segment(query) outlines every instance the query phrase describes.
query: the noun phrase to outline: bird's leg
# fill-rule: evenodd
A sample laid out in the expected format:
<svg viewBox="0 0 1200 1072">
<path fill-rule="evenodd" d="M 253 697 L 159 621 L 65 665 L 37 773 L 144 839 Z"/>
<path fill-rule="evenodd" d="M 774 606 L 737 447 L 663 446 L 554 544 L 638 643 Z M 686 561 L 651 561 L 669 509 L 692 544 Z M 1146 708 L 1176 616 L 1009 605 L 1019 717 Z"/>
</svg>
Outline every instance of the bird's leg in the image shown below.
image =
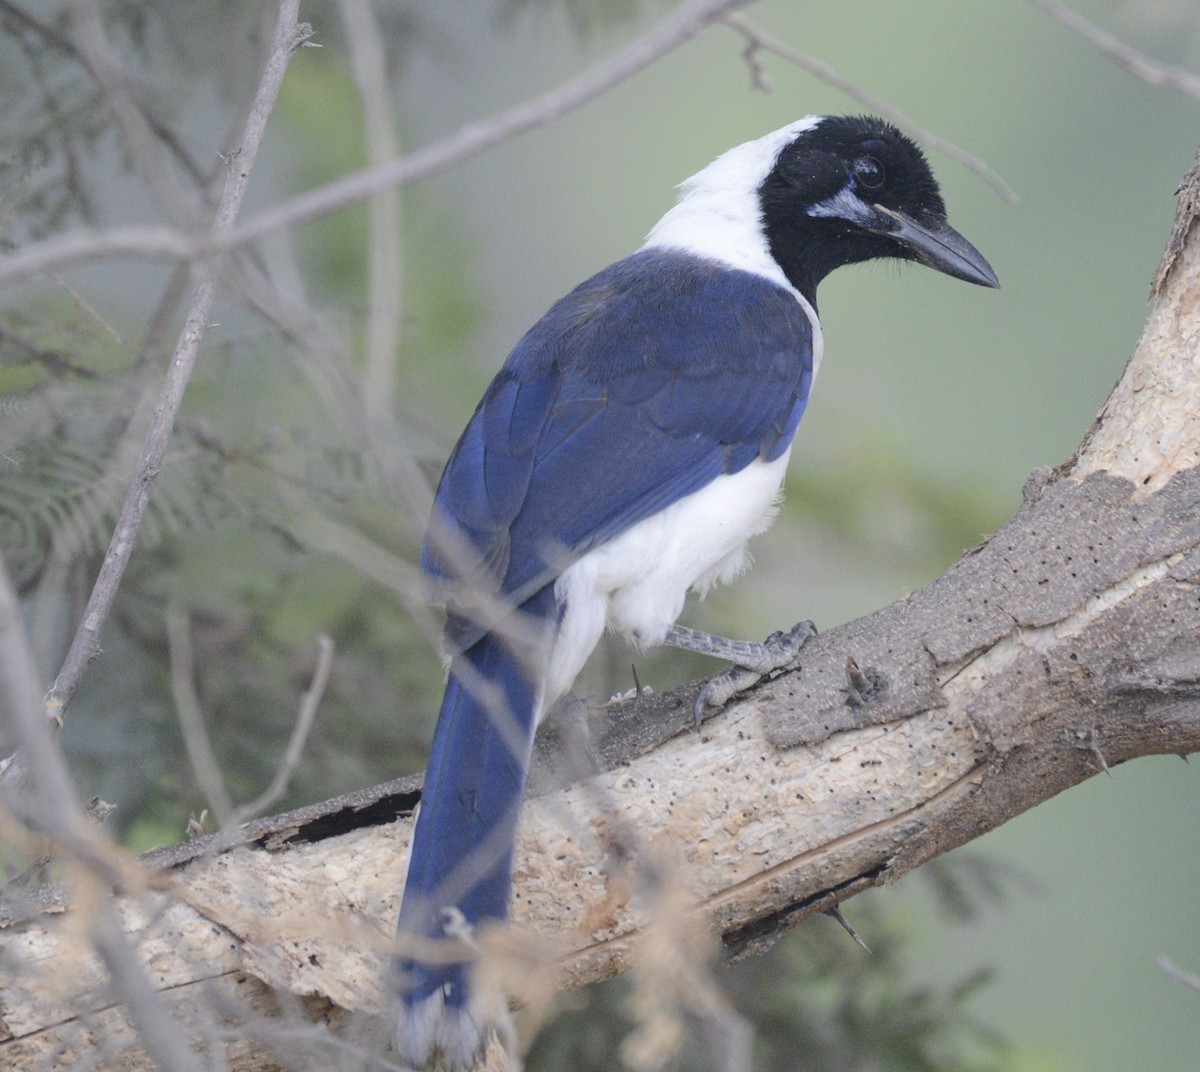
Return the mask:
<svg viewBox="0 0 1200 1072">
<path fill-rule="evenodd" d="M 700 725 L 706 707 L 721 707 L 735 695 L 750 688 L 765 675 L 788 666 L 794 662 L 805 642 L 818 632 L 811 620 L 803 620 L 787 632 L 777 631 L 761 643 L 732 640 L 677 625 L 671 626 L 664 640 L 666 644 L 733 662 L 734 668 L 712 678 L 699 693 L 695 702 L 694 712 L 696 725 Z"/>
</svg>

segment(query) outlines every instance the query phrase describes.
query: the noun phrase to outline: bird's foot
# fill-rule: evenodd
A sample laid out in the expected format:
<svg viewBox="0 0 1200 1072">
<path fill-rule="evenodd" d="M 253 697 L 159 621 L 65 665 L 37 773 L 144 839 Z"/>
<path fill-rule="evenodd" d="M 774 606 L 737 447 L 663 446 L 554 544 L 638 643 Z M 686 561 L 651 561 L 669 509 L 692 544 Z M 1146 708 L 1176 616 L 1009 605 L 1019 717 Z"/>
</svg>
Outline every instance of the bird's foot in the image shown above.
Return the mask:
<svg viewBox="0 0 1200 1072">
<path fill-rule="evenodd" d="M 787 632 L 778 631 L 770 635 L 764 643 L 734 641 L 678 626 L 672 626 L 665 641 L 676 646 L 726 659 L 734 664 L 732 669 L 715 676 L 702 688 L 696 699 L 694 709 L 695 724 L 699 728 L 706 708 L 722 708 L 730 699 L 752 687 L 765 676 L 789 666 L 794 662 L 803 646 L 817 631 L 812 621 L 804 619 Z"/>
</svg>

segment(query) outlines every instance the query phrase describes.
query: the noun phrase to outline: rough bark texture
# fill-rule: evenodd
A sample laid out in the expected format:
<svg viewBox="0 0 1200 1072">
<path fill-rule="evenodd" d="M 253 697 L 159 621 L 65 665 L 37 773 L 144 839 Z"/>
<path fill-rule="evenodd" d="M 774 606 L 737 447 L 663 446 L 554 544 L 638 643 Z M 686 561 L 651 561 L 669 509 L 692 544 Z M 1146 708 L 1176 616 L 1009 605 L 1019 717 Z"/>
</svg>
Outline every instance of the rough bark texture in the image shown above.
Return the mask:
<svg viewBox="0 0 1200 1072">
<path fill-rule="evenodd" d="M 730 956 L 765 948 L 785 928 L 869 885 L 886 882 L 1110 766 L 1147 754 L 1200 751 L 1200 233 L 1194 225 L 1195 189 L 1188 186 L 1146 334 L 1080 451 L 1063 469 L 1031 477 L 1021 511 L 986 543 L 966 553 L 942 578 L 888 608 L 817 638 L 805 649 L 801 669 L 779 676 L 691 733 L 691 704 L 697 685 L 613 706 L 592 730 L 601 773 L 582 781 L 571 778 L 573 748 L 542 742 L 534 795 L 525 810 L 516 868 L 515 923 L 540 937 L 536 944 L 486 937 L 484 962 L 506 979 L 544 980 L 553 961 L 569 987 L 621 971 L 660 933 L 720 933 Z M 254 824 L 223 845 L 207 838 L 146 857 L 154 882 L 119 897 L 120 912 L 155 983 L 187 1029 L 212 1040 L 214 1024 L 242 1023 L 224 1053 L 234 1069 L 270 1068 L 303 1039 L 270 1037 L 264 1026 L 281 1006 L 338 1026 L 353 1012 L 378 1012 L 380 968 L 392 934 L 417 784 L 408 780 Z M 0 916 L 0 1064 L 13 1070 L 50 1067 L 84 1051 L 118 1053 L 137 1041 L 119 1009 L 106 1005 L 103 971 L 78 938 L 94 889 L 81 880 L 67 896 L 51 888 Z M 142 1068 L 136 1047 L 111 1067 Z"/>
</svg>

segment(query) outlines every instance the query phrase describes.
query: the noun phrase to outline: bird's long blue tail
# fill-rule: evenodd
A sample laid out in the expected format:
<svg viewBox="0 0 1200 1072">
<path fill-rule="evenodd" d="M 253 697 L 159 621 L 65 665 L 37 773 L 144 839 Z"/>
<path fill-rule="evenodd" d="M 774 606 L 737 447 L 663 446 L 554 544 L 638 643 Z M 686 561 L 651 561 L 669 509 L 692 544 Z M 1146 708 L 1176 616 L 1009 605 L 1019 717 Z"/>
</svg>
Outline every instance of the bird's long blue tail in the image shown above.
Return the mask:
<svg viewBox="0 0 1200 1072">
<path fill-rule="evenodd" d="M 515 835 L 537 715 L 538 688 L 528 664 L 513 654 L 511 643 L 487 633 L 453 661 L 437 724 L 414 834 L 398 926 L 400 951 L 396 967 L 401 999 L 396 1034 L 397 1050 L 417 1068 L 437 1053 L 452 1067 L 469 1067 L 481 1042 L 482 1027 L 471 1014 L 467 962 L 454 959 L 453 944 L 444 939 L 507 916 Z M 437 943 L 449 953 L 423 959 L 419 947 Z"/>
</svg>

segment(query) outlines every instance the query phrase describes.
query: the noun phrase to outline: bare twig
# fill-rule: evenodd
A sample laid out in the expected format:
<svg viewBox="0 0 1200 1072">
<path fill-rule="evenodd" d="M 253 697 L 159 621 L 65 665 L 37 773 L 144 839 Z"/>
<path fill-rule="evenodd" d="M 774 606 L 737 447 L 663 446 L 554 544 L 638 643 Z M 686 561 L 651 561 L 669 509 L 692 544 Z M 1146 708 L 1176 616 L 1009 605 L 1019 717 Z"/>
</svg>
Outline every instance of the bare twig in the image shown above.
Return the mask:
<svg viewBox="0 0 1200 1072">
<path fill-rule="evenodd" d="M 232 818 L 235 809 L 204 724 L 202 712 L 194 683 L 194 664 L 189 615 L 185 609 L 172 603 L 166 610 L 166 632 L 169 654 L 171 686 L 179 724 L 189 761 L 200 788 L 216 816 L 222 826 Z"/>
<path fill-rule="evenodd" d="M 17 753 L 0 763 L 0 789 L 7 795 L 5 804 L 35 829 L 55 840 L 112 885 L 128 888 L 139 885 L 138 873 L 109 843 L 94 825 L 85 822 L 83 807 L 54 738 L 60 723 L 46 716 L 41 703 L 39 679 L 19 601 L 4 562 L 0 558 L 0 712 L 18 746 Z"/>
<path fill-rule="evenodd" d="M 1082 37 L 1108 59 L 1131 75 L 1153 86 L 1169 86 L 1200 100 L 1200 76 L 1181 68 L 1160 63 L 1124 42 L 1115 36 L 1056 0 L 1029 0 L 1033 5 Z"/>
<path fill-rule="evenodd" d="M 369 418 L 374 425 L 376 414 L 389 412 L 392 400 L 403 303 L 403 278 L 401 250 L 401 206 L 399 187 L 382 188 L 369 199 L 369 274 L 364 395 Z M 368 164 L 376 166 L 384 164 L 398 156 L 395 122 L 389 102 L 381 32 L 370 0 L 341 0 L 341 9 L 362 107 Z"/>
<path fill-rule="evenodd" d="M 119 346 L 128 348 L 129 344 L 113 324 L 83 296 L 78 289 L 74 287 L 66 280 L 59 276 L 51 274 L 50 278 L 53 283 L 61 289 L 66 292 L 73 304 L 111 338 Z"/>
<path fill-rule="evenodd" d="M 409 437 L 397 433 L 397 421 L 393 406 L 403 307 L 402 205 L 399 186 L 382 188 L 369 198 L 368 209 L 370 213 L 365 373 L 359 394 L 364 421 L 356 419 L 355 425 L 365 425 L 365 438 L 391 493 L 410 507 L 409 516 L 422 519 L 428 515 L 432 499 L 431 491 L 409 448 Z M 341 7 L 363 114 L 368 164 L 383 166 L 398 156 L 396 125 L 389 99 L 381 31 L 370 0 L 342 0 Z"/>
<path fill-rule="evenodd" d="M 329 680 L 334 650 L 333 641 L 328 635 L 321 634 L 316 638 L 318 658 L 308 690 L 303 695 L 290 739 L 269 786 L 257 798 L 237 809 L 228 825 L 236 826 L 267 811 L 283 795 L 299 762 Z"/>
<path fill-rule="evenodd" d="M 1193 990 L 1200 992 L 1200 976 L 1178 967 L 1165 955 L 1160 955 L 1156 960 L 1156 965 L 1168 976 Z"/>
<path fill-rule="evenodd" d="M 147 326 L 134 368 L 128 380 L 119 409 L 113 415 L 119 422 L 119 429 L 114 437 L 115 449 L 88 490 L 89 513 L 97 523 L 121 491 L 138 462 L 139 446 L 136 436 L 127 434 L 134 425 L 143 426 L 152 415 L 158 382 L 152 374 L 166 354 L 170 329 L 186 292 L 190 273 L 183 263 L 172 272 Z M 77 534 L 59 529 L 51 535 L 51 545 L 36 592 L 31 632 L 35 654 L 49 673 L 62 614 L 73 619 L 76 598 L 66 605 L 66 586 L 72 578 L 71 567 L 79 563 L 82 549 Z"/>
<path fill-rule="evenodd" d="M 0 789 L 20 795 L 30 779 L 30 762 L 37 763 L 45 758 L 46 752 L 53 752 L 50 731 L 40 709 L 39 677 L 24 625 L 20 604 L 4 562 L 0 558 L 0 710 L 15 739 L 23 744 L 28 742 L 29 749 L 4 761 L 0 768 Z M 55 786 L 70 793 L 70 786 Z M 53 777 L 55 772 L 51 768 L 46 776 Z"/>
<path fill-rule="evenodd" d="M 0 259 L 0 283 L 28 281 L 43 272 L 104 259 L 131 259 L 188 261 L 197 259 L 214 250 L 214 243 L 191 238 L 175 228 L 164 226 L 129 226 L 112 228 L 101 231 L 82 229 L 34 243 Z"/>
<path fill-rule="evenodd" d="M 46 709 L 61 714 L 70 701 L 88 664 L 98 652 L 98 634 L 109 614 L 149 501 L 213 305 L 217 283 L 217 265 L 210 261 L 199 264 L 195 292 L 153 417 L 144 441 L 141 462 L 132 481 L 98 577 L 59 675 L 46 697 Z M 245 195 L 250 174 L 292 53 L 309 36 L 310 28 L 296 24 L 297 0 L 283 0 L 270 53 L 239 147 L 228 161 L 226 181 L 211 232 L 218 237 L 231 231 Z"/>
<path fill-rule="evenodd" d="M 194 663 L 188 613 L 177 605 L 170 605 L 166 614 L 167 635 L 170 654 L 172 691 L 188 757 L 200 787 L 223 829 L 235 827 L 264 812 L 282 796 L 300 760 L 329 680 L 332 665 L 333 645 L 331 638 L 323 634 L 317 637 L 318 657 L 309 688 L 303 694 L 290 738 L 268 787 L 251 802 L 235 807 L 211 744 L 194 686 Z"/>
<path fill-rule="evenodd" d="M 758 58 L 759 52 L 770 52 L 807 71 L 890 121 L 928 148 L 939 152 L 958 163 L 968 171 L 981 177 L 1009 204 L 1016 204 L 1019 198 L 1007 182 L 983 161 L 917 124 L 889 102 L 879 97 L 842 75 L 828 64 L 760 31 L 749 20 L 732 11 L 722 16 L 721 21 L 746 38 L 747 46 L 744 55 L 750 69 L 753 83 L 758 89 L 765 85 L 765 72 Z"/>
</svg>

